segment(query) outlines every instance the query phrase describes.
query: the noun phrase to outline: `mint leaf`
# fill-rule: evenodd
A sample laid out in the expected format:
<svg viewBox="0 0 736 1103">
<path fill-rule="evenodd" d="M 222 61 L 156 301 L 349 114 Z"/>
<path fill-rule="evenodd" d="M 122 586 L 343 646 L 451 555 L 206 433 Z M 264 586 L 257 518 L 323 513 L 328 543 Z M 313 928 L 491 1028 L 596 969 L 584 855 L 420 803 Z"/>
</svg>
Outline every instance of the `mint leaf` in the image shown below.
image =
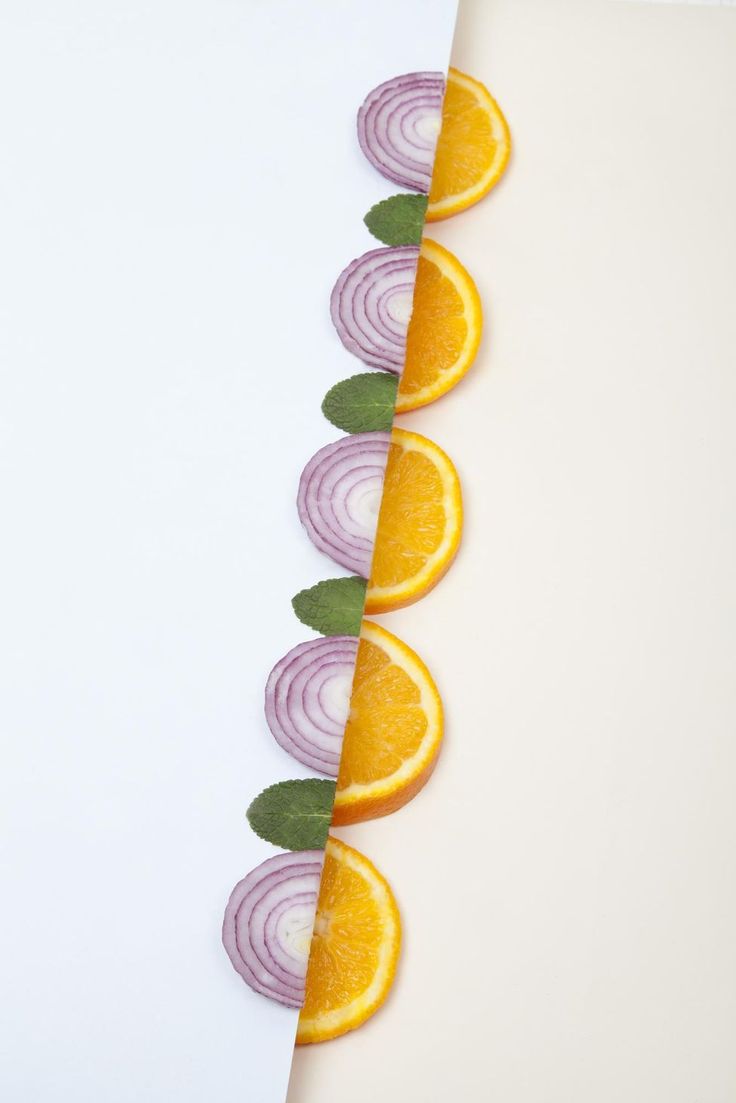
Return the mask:
<svg viewBox="0 0 736 1103">
<path fill-rule="evenodd" d="M 367 582 L 358 576 L 350 576 L 320 581 L 315 585 L 296 594 L 292 601 L 294 612 L 301 622 L 326 636 L 343 635 L 359 635 L 365 601 Z"/>
<path fill-rule="evenodd" d="M 415 194 L 397 194 L 374 205 L 364 217 L 364 222 L 371 234 L 382 242 L 390 246 L 407 245 L 420 245 L 428 201 L 427 195 Z"/>
<path fill-rule="evenodd" d="M 368 431 L 391 430 L 398 387 L 398 377 L 388 372 L 377 371 L 362 373 L 337 383 L 327 393 L 322 404 L 322 412 L 333 425 L 347 433 L 356 433 Z"/>
<path fill-rule="evenodd" d="M 267 787 L 252 801 L 246 813 L 250 826 L 259 837 L 279 847 L 290 850 L 323 849 L 326 843 L 331 817 L 336 785 L 335 781 L 311 778 L 307 779 L 282 781 Z"/>
</svg>

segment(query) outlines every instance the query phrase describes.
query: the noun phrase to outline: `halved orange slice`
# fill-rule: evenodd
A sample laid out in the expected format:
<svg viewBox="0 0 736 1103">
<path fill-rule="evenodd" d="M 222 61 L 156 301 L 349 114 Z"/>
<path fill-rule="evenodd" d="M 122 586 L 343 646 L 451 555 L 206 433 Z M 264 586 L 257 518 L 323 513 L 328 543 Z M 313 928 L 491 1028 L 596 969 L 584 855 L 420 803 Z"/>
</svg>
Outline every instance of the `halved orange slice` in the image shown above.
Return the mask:
<svg viewBox="0 0 736 1103">
<path fill-rule="evenodd" d="M 434 587 L 450 566 L 459 546 L 463 514 L 460 482 L 453 463 L 440 447 L 426 437 L 394 427 L 391 437 L 365 607 L 367 614 L 386 612 L 413 603 Z"/>
<path fill-rule="evenodd" d="M 386 815 L 400 808 L 415 796 L 428 780 L 435 766 L 443 735 L 443 715 L 441 699 L 428 669 L 416 653 L 394 635 L 374 623 L 363 621 L 353 681 L 349 716 L 344 735 L 332 822 L 337 825 L 350 824 Z"/>
<path fill-rule="evenodd" d="M 306 993 L 298 1024 L 296 1044 L 321 1042 L 341 1035 L 359 1026 L 377 1010 L 386 999 L 394 979 L 401 944 L 401 925 L 397 905 L 388 883 L 368 859 L 331 835 L 327 842 L 324 865 L 306 979 Z"/>
<path fill-rule="evenodd" d="M 465 375 L 475 358 L 480 341 L 482 328 L 482 312 L 480 298 L 472 278 L 454 255 L 438 243 L 425 238 L 422 242 L 415 281 L 412 313 L 408 328 L 404 369 L 400 379 L 396 405 L 397 413 L 406 412 L 428 404 L 447 392 Z"/>
<path fill-rule="evenodd" d="M 426 220 L 432 222 L 447 218 L 473 205 L 489 192 L 502 176 L 510 156 L 511 138 L 508 126 L 499 106 L 482 83 L 450 67 L 444 99 L 441 129 L 436 149 Z"/>
</svg>

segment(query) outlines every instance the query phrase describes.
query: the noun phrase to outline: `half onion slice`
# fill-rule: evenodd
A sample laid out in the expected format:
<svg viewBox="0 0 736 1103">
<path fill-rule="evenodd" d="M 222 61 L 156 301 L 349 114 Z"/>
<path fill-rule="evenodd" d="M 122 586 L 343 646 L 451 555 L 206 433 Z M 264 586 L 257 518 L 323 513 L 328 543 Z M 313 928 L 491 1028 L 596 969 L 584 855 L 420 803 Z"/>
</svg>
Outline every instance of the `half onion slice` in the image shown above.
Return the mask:
<svg viewBox="0 0 736 1103">
<path fill-rule="evenodd" d="M 344 346 L 366 364 L 398 374 L 402 372 L 405 359 L 407 332 L 412 310 L 414 290 L 419 254 L 419 246 L 401 246 L 375 249 L 355 259 L 344 269 L 333 288 L 330 305 L 332 321 Z"/>
<path fill-rule="evenodd" d="M 365 432 L 342 438 L 320 449 L 308 463 L 301 475 L 297 503 L 300 519 L 315 546 L 347 569 L 367 579 L 369 575 L 391 434 L 387 432 Z"/>
<path fill-rule="evenodd" d="M 337 778 L 344 731 L 348 718 L 352 685 L 359 640 L 351 636 L 335 636 L 322 639 L 314 639 L 296 646 L 276 664 L 269 677 L 265 692 L 265 710 L 267 723 L 276 741 L 289 753 L 306 766 L 330 777 Z"/>
<path fill-rule="evenodd" d="M 425 193 L 429 193 L 436 144 L 441 127 L 445 81 L 444 74 L 437 72 L 413 72 L 394 78 L 383 83 L 370 92 L 358 112 L 357 127 L 360 145 L 367 158 L 381 174 L 401 186 Z"/>
<path fill-rule="evenodd" d="M 304 1000 L 306 973 L 323 861 L 323 852 L 314 850 L 280 854 L 263 862 L 236 885 L 229 899 L 224 918 L 222 936 L 224 946 L 235 969 L 252 989 L 290 1007 L 300 1008 Z"/>
</svg>

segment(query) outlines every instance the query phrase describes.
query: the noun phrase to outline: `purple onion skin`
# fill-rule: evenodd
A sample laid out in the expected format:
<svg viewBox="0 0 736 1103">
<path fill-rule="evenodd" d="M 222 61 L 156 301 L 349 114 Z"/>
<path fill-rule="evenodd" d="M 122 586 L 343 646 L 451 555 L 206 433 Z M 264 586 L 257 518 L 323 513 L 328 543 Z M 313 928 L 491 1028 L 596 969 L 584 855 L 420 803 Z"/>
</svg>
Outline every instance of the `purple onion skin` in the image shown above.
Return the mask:
<svg viewBox="0 0 736 1103">
<path fill-rule="evenodd" d="M 349 695 L 357 656 L 358 640 L 352 636 L 335 636 L 311 640 L 296 646 L 275 665 L 269 677 L 265 692 L 265 714 L 269 729 L 280 746 L 304 765 L 327 776 L 337 778 L 344 730 L 349 708 Z"/>
<path fill-rule="evenodd" d="M 312 850 L 279 854 L 263 862 L 234 887 L 225 912 L 222 933 L 223 944 L 234 968 L 253 990 L 289 1007 L 298 1008 L 303 1005 L 309 941 L 315 914 L 324 855 L 322 851 Z M 289 926 L 292 934 L 291 942 L 283 932 L 283 926 Z"/>
<path fill-rule="evenodd" d="M 369 577 L 384 476 L 391 436 L 389 432 L 367 432 L 344 437 L 320 449 L 307 464 L 300 478 L 297 506 L 300 519 L 315 546 L 349 571 L 364 578 Z"/>
<path fill-rule="evenodd" d="M 406 343 L 419 255 L 419 246 L 399 246 L 374 249 L 351 261 L 339 276 L 331 294 L 330 307 L 331 317 L 337 333 L 346 349 L 368 365 L 400 375 L 405 363 Z"/>
<path fill-rule="evenodd" d="M 383 176 L 402 187 L 429 194 L 437 139 L 440 127 L 445 86 L 444 74 L 437 72 L 415 72 L 387 80 L 369 93 L 358 112 L 357 125 L 358 140 L 367 159 Z"/>
</svg>

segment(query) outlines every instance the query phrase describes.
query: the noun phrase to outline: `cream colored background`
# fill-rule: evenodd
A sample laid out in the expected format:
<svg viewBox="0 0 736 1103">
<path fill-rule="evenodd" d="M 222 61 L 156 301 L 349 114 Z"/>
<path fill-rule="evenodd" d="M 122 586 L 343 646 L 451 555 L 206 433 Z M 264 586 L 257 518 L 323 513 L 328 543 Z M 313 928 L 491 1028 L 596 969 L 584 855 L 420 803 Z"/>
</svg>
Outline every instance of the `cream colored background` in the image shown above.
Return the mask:
<svg viewBox="0 0 736 1103">
<path fill-rule="evenodd" d="M 381 620 L 419 650 L 437 676 L 450 720 L 442 760 L 428 789 L 394 817 L 339 832 L 374 859 L 395 886 L 406 929 L 399 981 L 386 1008 L 359 1033 L 296 1054 L 289 1103 L 476 1103 L 732 1103 L 736 1096 L 735 691 L 736 625 L 736 400 L 734 287 L 736 166 L 736 12 L 716 8 L 538 0 L 462 0 L 454 63 L 488 82 L 506 110 L 517 143 L 507 179 L 483 205 L 429 231 L 458 254 L 478 279 L 488 325 L 479 362 L 461 387 L 434 407 L 403 421 L 439 441 L 456 460 L 466 489 L 467 519 L 462 553 L 450 574 L 425 602 Z"/>
</svg>

